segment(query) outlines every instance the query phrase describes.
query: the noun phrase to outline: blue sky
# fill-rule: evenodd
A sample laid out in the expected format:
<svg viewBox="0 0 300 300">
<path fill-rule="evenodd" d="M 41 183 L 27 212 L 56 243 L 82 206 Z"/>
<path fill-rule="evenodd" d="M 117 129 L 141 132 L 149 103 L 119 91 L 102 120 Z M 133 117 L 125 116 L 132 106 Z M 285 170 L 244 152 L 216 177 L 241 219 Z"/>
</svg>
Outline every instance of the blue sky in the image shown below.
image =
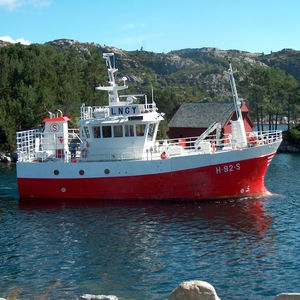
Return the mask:
<svg viewBox="0 0 300 300">
<path fill-rule="evenodd" d="M 300 1 L 296 0 L 136 0 L 116 0 L 112 1 L 96 0 L 69 0 L 0 0 L 0 39 L 9 39 L 26 43 L 41 43 L 62 38 L 74 39 L 83 42 L 93 42 L 117 47 L 126 50 L 135 50 L 143 47 L 146 51 L 165 52 L 186 48 L 214 47 L 225 50 L 232 49 L 267 53 L 285 48 L 300 50 Z"/>
</svg>

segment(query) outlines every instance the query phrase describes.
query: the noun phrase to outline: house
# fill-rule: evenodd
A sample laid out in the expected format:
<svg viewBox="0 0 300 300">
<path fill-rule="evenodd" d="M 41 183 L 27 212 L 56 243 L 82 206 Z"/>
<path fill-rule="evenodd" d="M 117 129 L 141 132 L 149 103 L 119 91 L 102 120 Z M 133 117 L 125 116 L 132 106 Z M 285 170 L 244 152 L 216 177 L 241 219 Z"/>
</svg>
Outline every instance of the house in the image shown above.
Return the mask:
<svg viewBox="0 0 300 300">
<path fill-rule="evenodd" d="M 169 128 L 169 138 L 190 137 L 195 137 L 201 134 L 213 123 L 217 121 L 221 123 L 222 133 L 224 135 L 231 133 L 230 121 L 236 120 L 236 115 L 234 105 L 233 103 L 183 103 L 179 108 L 168 124 Z M 253 122 L 249 114 L 249 108 L 245 102 L 243 102 L 241 109 L 246 132 L 252 131 L 253 127 Z"/>
</svg>

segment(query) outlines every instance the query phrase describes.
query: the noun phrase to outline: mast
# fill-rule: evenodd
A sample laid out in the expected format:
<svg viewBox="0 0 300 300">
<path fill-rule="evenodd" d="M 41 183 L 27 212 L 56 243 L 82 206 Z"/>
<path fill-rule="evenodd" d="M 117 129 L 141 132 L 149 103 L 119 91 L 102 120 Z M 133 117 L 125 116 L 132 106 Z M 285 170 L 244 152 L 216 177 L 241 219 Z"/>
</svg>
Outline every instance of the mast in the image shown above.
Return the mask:
<svg viewBox="0 0 300 300">
<path fill-rule="evenodd" d="M 239 99 L 236 86 L 232 68 L 231 63 L 229 63 L 229 67 L 228 72 L 230 76 L 230 82 L 233 99 L 236 113 L 237 119 L 242 119 L 242 115 L 240 107 L 241 106 L 241 102 Z"/>
<path fill-rule="evenodd" d="M 242 148 L 247 146 L 247 140 L 245 128 L 241 110 L 241 102 L 239 99 L 236 86 L 232 68 L 231 63 L 229 63 L 229 67 L 228 72 L 230 76 L 230 82 L 231 88 L 234 104 L 237 120 L 235 121 L 231 121 L 232 135 L 232 142 L 234 146 L 234 147 L 238 147 Z"/>
<path fill-rule="evenodd" d="M 100 90 L 107 91 L 109 96 L 109 105 L 118 105 L 119 101 L 118 91 L 127 89 L 129 87 L 125 85 L 125 79 L 124 81 L 124 85 L 122 86 L 118 86 L 115 81 L 115 77 L 114 75 L 118 70 L 115 66 L 115 58 L 114 53 L 104 53 L 103 55 L 103 59 L 105 60 L 107 68 L 110 86 L 100 86 L 95 88 L 96 90 Z"/>
</svg>

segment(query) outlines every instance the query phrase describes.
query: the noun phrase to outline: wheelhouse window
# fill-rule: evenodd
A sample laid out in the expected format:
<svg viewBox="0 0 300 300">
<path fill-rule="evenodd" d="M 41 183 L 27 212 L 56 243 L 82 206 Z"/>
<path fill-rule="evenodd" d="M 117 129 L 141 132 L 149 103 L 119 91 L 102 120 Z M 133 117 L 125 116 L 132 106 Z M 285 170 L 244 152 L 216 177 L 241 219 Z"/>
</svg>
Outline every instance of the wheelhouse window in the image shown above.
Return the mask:
<svg viewBox="0 0 300 300">
<path fill-rule="evenodd" d="M 99 126 L 95 126 L 94 128 L 93 126 L 93 130 L 94 138 L 101 138 L 101 134 L 100 127 Z"/>
<path fill-rule="evenodd" d="M 110 138 L 112 137 L 112 133 L 111 126 L 102 126 L 102 134 L 103 138 Z"/>
<path fill-rule="evenodd" d="M 114 137 L 123 137 L 123 126 L 121 125 L 115 125 L 114 127 L 113 125 Z"/>
<path fill-rule="evenodd" d="M 145 126 L 147 125 L 143 124 L 136 124 L 136 136 L 144 136 L 145 130 Z"/>
<path fill-rule="evenodd" d="M 132 125 L 126 125 L 124 126 L 125 132 L 125 137 L 130 137 L 134 136 L 134 126 Z"/>
<path fill-rule="evenodd" d="M 89 131 L 88 126 L 84 126 L 84 133 L 86 137 L 86 138 L 90 138 L 90 135 Z"/>
<path fill-rule="evenodd" d="M 149 124 L 149 126 L 147 138 L 150 142 L 153 138 L 155 130 L 155 124 Z"/>
</svg>

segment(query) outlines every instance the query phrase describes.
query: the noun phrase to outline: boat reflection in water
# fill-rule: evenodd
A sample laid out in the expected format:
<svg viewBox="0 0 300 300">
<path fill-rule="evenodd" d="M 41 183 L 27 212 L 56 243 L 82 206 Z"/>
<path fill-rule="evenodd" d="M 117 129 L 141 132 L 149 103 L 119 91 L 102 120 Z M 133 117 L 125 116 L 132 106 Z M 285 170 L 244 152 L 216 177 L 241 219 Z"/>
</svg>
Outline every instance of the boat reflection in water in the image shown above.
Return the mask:
<svg viewBox="0 0 300 300">
<path fill-rule="evenodd" d="M 198 202 L 194 203 L 184 202 L 176 202 L 171 205 L 169 201 L 162 202 L 154 201 L 123 201 L 72 200 L 41 200 L 37 199 L 31 200 L 19 200 L 19 210 L 29 210 L 46 211 L 50 213 L 72 214 L 72 210 L 81 210 L 80 213 L 83 219 L 95 214 L 101 213 L 101 219 L 117 216 L 119 224 L 120 220 L 126 222 L 135 223 L 139 227 L 150 222 L 161 226 L 168 224 L 176 224 L 176 226 L 188 226 L 192 229 L 198 229 L 202 231 L 205 228 L 219 232 L 226 232 L 234 237 L 239 232 L 252 234 L 262 238 L 272 223 L 271 219 L 265 212 L 264 204 L 266 198 L 247 198 L 240 199 L 217 201 Z M 74 226 L 76 226 L 76 220 L 74 220 Z M 97 222 L 96 218 L 93 222 Z"/>
<path fill-rule="evenodd" d="M 190 279 L 201 279 L 212 283 L 223 298 L 232 299 L 228 293 L 229 288 L 225 283 L 230 275 L 234 282 L 233 290 L 239 295 L 234 299 L 244 299 L 240 287 L 244 283 L 259 278 L 266 263 L 277 252 L 277 247 L 271 219 L 265 211 L 266 198 L 258 199 L 229 200 L 217 202 L 174 202 L 116 201 L 42 201 L 38 199 L 31 201 L 19 201 L 18 218 L 26 221 L 26 234 L 17 248 L 32 254 L 33 260 L 22 261 L 22 266 L 28 267 L 34 265 L 33 261 L 51 261 L 51 268 L 58 278 L 64 278 L 64 283 L 53 291 L 54 295 L 64 296 L 71 282 L 76 284 L 73 292 L 78 295 L 83 291 L 93 294 L 112 293 L 125 299 L 165 299 L 179 282 Z M 38 264 L 38 275 L 47 284 L 53 280 L 53 274 L 49 272 L 49 266 Z M 122 282 L 116 289 L 116 282 Z M 24 229 L 18 228 L 22 232 L 24 236 Z"/>
</svg>

